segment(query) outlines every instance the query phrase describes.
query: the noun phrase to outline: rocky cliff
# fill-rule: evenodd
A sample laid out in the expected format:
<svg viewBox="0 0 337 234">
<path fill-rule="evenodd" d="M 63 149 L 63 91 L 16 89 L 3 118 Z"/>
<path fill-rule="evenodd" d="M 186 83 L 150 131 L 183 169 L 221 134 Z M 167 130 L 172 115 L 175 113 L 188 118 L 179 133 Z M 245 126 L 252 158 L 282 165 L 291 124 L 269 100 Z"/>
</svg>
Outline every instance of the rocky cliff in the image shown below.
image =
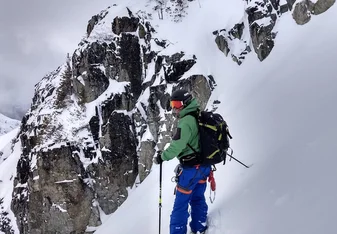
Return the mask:
<svg viewBox="0 0 337 234">
<path fill-rule="evenodd" d="M 100 214 L 111 214 L 127 199 L 128 189 L 143 181 L 150 171 L 156 149 L 161 149 L 170 140 L 173 121 L 170 112 L 169 97 L 172 90 L 183 87 L 191 91 L 205 107 L 211 92 L 212 80 L 202 74 L 195 74 L 178 81 L 196 62 L 197 58 L 188 56 L 181 51 L 159 54 L 166 46 L 166 40 L 156 38 L 156 31 L 144 14 L 136 14 L 125 8 L 125 14 L 111 16 L 108 9 L 95 16 L 88 22 L 87 37 L 82 40 L 77 50 L 67 59 L 66 63 L 42 79 L 37 85 L 30 111 L 24 116 L 19 134 L 22 150 L 22 154 L 18 163 L 11 207 L 16 217 L 20 233 L 90 233 L 101 224 Z"/>
</svg>

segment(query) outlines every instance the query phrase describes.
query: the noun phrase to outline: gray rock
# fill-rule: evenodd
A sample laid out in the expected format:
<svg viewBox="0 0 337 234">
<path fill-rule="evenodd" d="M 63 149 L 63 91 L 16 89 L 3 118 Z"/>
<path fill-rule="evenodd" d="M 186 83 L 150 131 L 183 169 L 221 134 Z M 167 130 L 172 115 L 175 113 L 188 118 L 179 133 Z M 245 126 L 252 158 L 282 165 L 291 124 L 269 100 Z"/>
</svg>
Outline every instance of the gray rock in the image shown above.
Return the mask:
<svg viewBox="0 0 337 234">
<path fill-rule="evenodd" d="M 274 46 L 274 39 L 276 35 L 274 34 L 273 29 L 275 25 L 278 15 L 275 13 L 279 11 L 278 3 L 279 6 L 279 1 L 271 1 L 273 2 L 265 1 L 260 1 L 261 4 L 257 4 L 257 6 L 253 6 L 246 9 L 248 16 L 248 20 L 251 39 L 254 50 L 258 57 L 260 61 L 263 61 L 270 53 Z M 257 21 L 264 18 L 264 24 L 261 24 Z M 238 56 L 232 57 L 234 61 L 239 60 Z M 265 23 L 269 21 L 269 24 Z"/>
<path fill-rule="evenodd" d="M 211 84 L 212 82 L 211 80 L 202 75 L 194 75 L 186 79 L 181 81 L 176 87 L 176 89 L 184 88 L 185 89 L 189 91 L 192 95 L 194 97 L 197 99 L 200 105 L 200 110 L 204 110 L 207 104 L 209 98 L 211 94 L 211 87 L 215 84 Z"/>
<path fill-rule="evenodd" d="M 273 34 L 272 29 L 273 29 L 273 25 L 263 26 L 258 25 L 257 23 L 253 23 L 250 27 L 251 36 L 252 42 L 255 52 L 257 55 L 260 61 L 263 61 L 269 55 L 272 50 L 274 46 L 274 42 L 275 34 Z"/>
<path fill-rule="evenodd" d="M 178 81 L 183 75 L 186 71 L 190 70 L 190 68 L 197 62 L 193 59 L 189 59 L 187 60 L 183 60 L 179 62 L 173 63 L 172 63 L 168 66 L 164 67 L 165 78 L 168 83 L 173 83 Z"/>
<path fill-rule="evenodd" d="M 289 10 L 292 10 L 292 8 L 294 4 L 296 1 L 297 0 L 286 0 L 287 2 L 287 3 Z"/>
<path fill-rule="evenodd" d="M 169 83 L 174 83 L 178 81 L 183 75 L 186 72 L 191 69 L 196 62 L 196 57 L 184 59 L 182 58 L 185 56 L 184 52 L 179 52 L 181 53 L 177 53 L 170 55 L 172 56 L 159 56 L 157 57 L 155 70 L 157 74 L 162 68 L 164 72 L 165 80 Z"/>
<path fill-rule="evenodd" d="M 287 12 L 288 12 L 289 9 L 289 5 L 287 4 L 283 4 L 285 5 L 281 5 L 280 8 L 280 13 L 283 14 Z"/>
<path fill-rule="evenodd" d="M 227 57 L 230 53 L 230 55 L 233 59 L 238 65 L 241 65 L 247 54 L 251 52 L 250 46 L 249 46 L 248 42 L 243 39 L 242 37 L 245 29 L 245 25 L 243 21 L 239 23 L 235 24 L 233 28 L 232 28 L 228 31 L 225 29 L 213 32 L 214 35 L 216 35 L 215 41 L 220 51 L 222 51 Z M 232 48 L 228 45 L 231 41 L 231 46 L 236 46 L 240 43 L 240 51 L 236 48 Z"/>
<path fill-rule="evenodd" d="M 152 156 L 154 156 L 155 151 L 154 149 L 156 145 L 156 144 L 154 141 L 150 140 L 145 140 L 147 141 L 142 141 L 140 144 L 139 159 L 138 166 L 138 170 L 140 182 L 141 182 L 147 177 L 150 172 L 150 171 L 152 164 Z"/>
<path fill-rule="evenodd" d="M 3 200 L 5 199 L 1 198 L 0 199 L 0 231 L 4 233 L 5 234 L 14 234 L 14 232 L 13 228 L 11 224 L 11 220 L 8 216 L 8 213 L 5 209 L 4 211 Z M 0 179 L 0 183 L 2 182 Z"/>
<path fill-rule="evenodd" d="M 272 5 L 275 10 L 278 10 L 280 6 L 280 0 L 270 0 L 270 1 Z"/>
<path fill-rule="evenodd" d="M 91 33 L 94 28 L 99 22 L 100 21 L 105 18 L 105 17 L 108 13 L 108 11 L 102 11 L 100 14 L 92 16 L 92 18 L 88 21 L 87 30 L 87 36 L 89 37 Z M 108 9 L 110 8 L 109 6 Z"/>
<path fill-rule="evenodd" d="M 139 24 L 139 29 L 138 34 L 139 38 L 144 39 L 146 35 L 146 31 L 144 26 L 141 24 Z"/>
<path fill-rule="evenodd" d="M 237 24 L 235 24 L 233 28 L 229 31 L 229 35 L 230 35 L 234 38 L 241 39 L 243 34 L 243 31 L 245 27 L 243 22 Z"/>
<path fill-rule="evenodd" d="M 119 35 L 124 32 L 136 32 L 136 31 L 138 28 L 139 19 L 134 17 L 128 18 L 130 17 L 116 17 L 113 22 L 112 25 L 112 31 L 117 35 Z"/>
<path fill-rule="evenodd" d="M 105 150 L 102 153 L 103 161 L 101 161 L 97 164 L 92 164 L 90 172 L 95 179 L 94 187 L 97 194 L 98 201 L 101 207 L 106 214 L 109 214 L 113 212 L 124 202 L 127 197 L 127 187 L 131 187 L 135 181 L 138 171 L 138 159 L 136 149 L 137 142 L 134 133 L 134 128 L 132 123 L 130 117 L 121 113 L 113 112 L 104 126 L 102 126 L 102 136 L 100 139 L 100 148 Z"/>
<path fill-rule="evenodd" d="M 149 105 L 148 105 L 147 109 L 147 113 L 149 130 L 154 138 L 155 143 L 156 142 L 158 141 L 160 122 L 161 118 L 159 114 L 160 114 L 160 108 L 165 109 L 163 110 L 168 110 L 169 106 L 170 94 L 166 93 L 166 85 L 157 85 L 159 86 L 150 87 Z M 160 105 L 158 106 L 157 104 L 159 100 Z"/>
<path fill-rule="evenodd" d="M 218 35 L 215 40 L 216 43 L 220 51 L 221 51 L 226 55 L 224 56 L 228 56 L 228 54 L 230 51 L 229 46 L 228 48 L 228 44 L 225 37 L 222 35 Z"/>
<path fill-rule="evenodd" d="M 336 1 L 337 0 L 318 0 L 314 5 L 313 13 L 314 15 L 318 15 L 323 13 L 328 10 L 331 6 L 333 6 Z"/>
<path fill-rule="evenodd" d="M 305 24 L 309 22 L 311 18 L 311 13 L 313 9 L 314 5 L 310 0 L 305 0 L 296 4 L 292 15 L 293 17 L 293 18 L 297 24 L 301 25 Z"/>
<path fill-rule="evenodd" d="M 131 84 L 131 91 L 134 95 L 135 100 L 136 98 L 137 100 L 141 92 L 142 74 L 142 70 L 141 55 L 139 42 L 139 38 L 130 34 L 122 34 L 121 40 L 119 46 L 120 46 L 119 53 L 121 60 L 118 66 L 119 68 L 119 76 L 117 81 L 129 81 Z"/>
<path fill-rule="evenodd" d="M 37 160 L 37 168 L 34 172 L 34 178 L 32 173 L 22 173 L 26 166 L 22 166 L 24 161 L 22 157 L 18 173 L 18 178 L 15 184 L 23 185 L 23 181 L 27 184 L 28 188 L 19 188 L 14 189 L 14 195 L 12 205 L 13 212 L 20 215 L 17 221 L 19 227 L 20 233 L 58 233 L 61 229 L 66 233 L 84 233 L 90 218 L 95 217 L 95 226 L 99 225 L 100 221 L 98 216 L 91 213 L 96 208 L 92 207 L 94 196 L 93 190 L 84 184 L 85 175 L 83 167 L 78 156 L 79 149 L 71 146 L 45 151 L 37 152 L 36 156 Z M 30 188 L 28 193 L 26 189 Z M 21 175 L 29 175 L 24 177 Z"/>
<path fill-rule="evenodd" d="M 73 61 L 73 72 L 74 76 L 73 83 L 74 94 L 80 99 L 82 103 L 86 103 L 90 102 L 94 100 L 102 94 L 107 88 L 109 84 L 109 79 L 104 73 L 101 68 L 103 67 L 98 64 L 104 64 L 109 59 L 109 53 L 105 53 L 109 50 L 113 48 L 112 44 L 108 45 L 105 43 L 102 44 L 97 42 L 93 42 L 85 51 L 80 51 L 79 55 L 75 52 L 72 59 Z"/>
</svg>

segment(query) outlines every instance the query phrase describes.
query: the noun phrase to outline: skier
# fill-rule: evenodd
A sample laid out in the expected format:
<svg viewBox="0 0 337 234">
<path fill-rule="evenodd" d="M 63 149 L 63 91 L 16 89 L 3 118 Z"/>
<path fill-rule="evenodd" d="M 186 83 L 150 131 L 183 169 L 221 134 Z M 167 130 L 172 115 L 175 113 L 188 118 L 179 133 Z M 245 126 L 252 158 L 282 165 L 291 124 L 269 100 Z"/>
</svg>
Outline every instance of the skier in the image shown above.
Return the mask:
<svg viewBox="0 0 337 234">
<path fill-rule="evenodd" d="M 210 175 L 211 165 L 199 165 L 197 155 L 191 148 L 192 147 L 196 152 L 200 152 L 198 125 L 196 118 L 192 115 L 197 113 L 200 107 L 195 98 L 185 90 L 180 89 L 172 93 L 170 103 L 174 116 L 178 118 L 178 123 L 175 135 L 173 137 L 169 147 L 164 151 L 159 153 L 154 159 L 155 164 L 160 164 L 164 161 L 167 161 L 177 157 L 180 163 L 176 168 L 176 178 L 177 184 L 175 193 L 176 195 L 174 204 L 170 219 L 170 234 L 187 234 L 187 224 L 189 215 L 188 210 L 188 204 L 191 208 L 191 222 L 189 223 L 192 234 L 200 233 L 204 234 L 208 228 L 206 223 L 208 207 L 204 195 L 206 188 L 207 177 Z"/>
</svg>

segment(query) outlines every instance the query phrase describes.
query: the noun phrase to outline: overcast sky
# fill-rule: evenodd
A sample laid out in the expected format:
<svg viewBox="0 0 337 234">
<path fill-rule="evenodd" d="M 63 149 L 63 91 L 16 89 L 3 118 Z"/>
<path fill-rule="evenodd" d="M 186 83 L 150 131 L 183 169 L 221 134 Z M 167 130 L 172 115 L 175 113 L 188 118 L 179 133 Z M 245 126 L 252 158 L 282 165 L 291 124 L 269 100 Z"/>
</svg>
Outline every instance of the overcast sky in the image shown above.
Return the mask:
<svg viewBox="0 0 337 234">
<path fill-rule="evenodd" d="M 34 92 L 34 85 L 47 73 L 55 69 L 64 62 L 68 52 L 71 53 L 76 49 L 78 43 L 85 34 L 88 20 L 94 15 L 115 2 L 111 0 L 60 0 L 56 1 L 52 0 L 0 0 L 0 108 L 0 112 L 9 116 L 20 119 L 30 105 Z"/>
</svg>

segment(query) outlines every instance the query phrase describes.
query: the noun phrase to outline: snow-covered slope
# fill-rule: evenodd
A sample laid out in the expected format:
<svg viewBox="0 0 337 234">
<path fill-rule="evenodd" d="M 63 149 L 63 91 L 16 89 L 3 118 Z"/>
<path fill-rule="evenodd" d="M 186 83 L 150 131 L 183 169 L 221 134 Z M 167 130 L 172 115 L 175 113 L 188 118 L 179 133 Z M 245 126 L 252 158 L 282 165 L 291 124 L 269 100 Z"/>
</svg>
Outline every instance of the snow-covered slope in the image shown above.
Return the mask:
<svg viewBox="0 0 337 234">
<path fill-rule="evenodd" d="M 16 128 L 20 123 L 20 121 L 12 119 L 0 113 L 0 136 Z"/>
<path fill-rule="evenodd" d="M 13 177 L 16 171 L 16 166 L 20 156 L 20 150 L 19 144 L 14 144 L 15 139 L 20 128 L 15 128 L 15 129 L 1 136 L 0 137 L 0 225 L 3 231 L 17 231 L 14 233 L 19 233 L 15 226 L 11 224 L 11 220 L 15 220 L 14 214 L 10 211 L 10 204 L 12 199 L 11 194 L 12 189 L 13 191 Z"/>
<path fill-rule="evenodd" d="M 207 29 L 222 27 L 240 18 L 241 1 L 226 1 L 223 6 L 220 1 L 211 1 L 219 6 L 216 11 L 205 1 L 200 1 L 201 7 L 195 1 L 185 19 L 174 31 L 170 31 L 170 22 L 158 22 L 158 28 L 177 47 L 196 55 L 198 59 L 198 66 L 193 67 L 191 73 L 207 73 L 217 77 L 217 85 L 209 103 L 209 107 L 215 99 L 221 101 L 217 111 L 225 117 L 229 124 L 233 138 L 234 156 L 248 164 L 253 163 L 253 167 L 248 170 L 231 160 L 225 167 L 219 166 L 215 176 L 217 183 L 217 191 L 215 203 L 209 204 L 210 234 L 315 234 L 319 233 L 330 234 L 336 233 L 337 204 L 335 200 L 337 193 L 335 182 L 337 174 L 335 167 L 337 163 L 336 152 L 337 112 L 335 106 L 337 98 L 336 62 L 337 58 L 337 31 L 335 30 L 337 9 L 335 5 L 324 14 L 311 19 L 311 22 L 303 26 L 296 25 L 290 15 L 281 19 L 278 25 L 278 36 L 275 42 L 275 48 L 268 58 L 261 64 L 251 53 L 240 67 L 228 59 L 213 45 L 214 39 Z M 141 233 L 158 233 L 159 168 L 154 166 L 152 172 L 140 186 L 132 191 L 128 199 L 116 212 L 106 219 L 103 225 L 95 234 L 120 233 L 126 234 Z M 163 206 L 162 233 L 168 233 L 169 218 L 174 198 L 173 192 L 174 186 L 171 179 L 177 161 L 164 162 L 163 187 Z"/>
</svg>

